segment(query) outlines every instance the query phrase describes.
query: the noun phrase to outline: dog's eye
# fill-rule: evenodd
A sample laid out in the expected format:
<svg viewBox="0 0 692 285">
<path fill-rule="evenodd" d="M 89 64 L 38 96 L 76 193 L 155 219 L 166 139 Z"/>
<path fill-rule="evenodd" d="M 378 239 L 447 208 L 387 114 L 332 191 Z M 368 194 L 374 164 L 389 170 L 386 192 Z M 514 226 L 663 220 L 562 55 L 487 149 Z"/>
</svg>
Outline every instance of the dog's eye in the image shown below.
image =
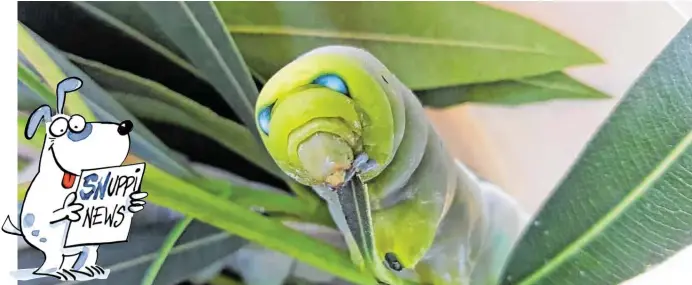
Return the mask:
<svg viewBox="0 0 692 285">
<path fill-rule="evenodd" d="M 313 81 L 313 84 L 319 85 L 323 86 L 332 90 L 343 94 L 349 96 L 349 91 L 347 86 L 344 80 L 340 76 L 333 74 L 326 74 L 320 76 Z"/>
<path fill-rule="evenodd" d="M 51 135 L 55 137 L 59 137 L 63 135 L 67 132 L 68 128 L 68 120 L 62 117 L 55 119 L 51 124 L 49 128 L 49 131 Z"/>
<path fill-rule="evenodd" d="M 70 118 L 69 123 L 69 129 L 73 132 L 78 133 L 84 130 L 86 124 L 85 120 L 82 116 L 78 115 L 74 115 Z"/>
</svg>

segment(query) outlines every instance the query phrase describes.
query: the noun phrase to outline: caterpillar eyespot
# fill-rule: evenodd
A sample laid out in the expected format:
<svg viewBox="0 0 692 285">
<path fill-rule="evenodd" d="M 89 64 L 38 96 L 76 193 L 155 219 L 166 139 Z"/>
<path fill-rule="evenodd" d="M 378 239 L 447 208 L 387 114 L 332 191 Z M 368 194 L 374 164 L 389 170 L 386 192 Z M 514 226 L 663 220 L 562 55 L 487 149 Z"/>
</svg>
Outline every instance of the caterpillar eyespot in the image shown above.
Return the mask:
<svg viewBox="0 0 692 285">
<path fill-rule="evenodd" d="M 348 88 L 344 80 L 340 76 L 333 74 L 326 74 L 320 76 L 313 81 L 313 84 L 319 85 L 330 89 L 348 96 L 349 92 Z"/>
<path fill-rule="evenodd" d="M 257 120 L 258 120 L 258 124 L 260 129 L 265 135 L 269 135 L 269 127 L 271 119 L 271 113 L 273 105 L 273 104 L 266 107 L 265 107 L 259 112 Z"/>
</svg>

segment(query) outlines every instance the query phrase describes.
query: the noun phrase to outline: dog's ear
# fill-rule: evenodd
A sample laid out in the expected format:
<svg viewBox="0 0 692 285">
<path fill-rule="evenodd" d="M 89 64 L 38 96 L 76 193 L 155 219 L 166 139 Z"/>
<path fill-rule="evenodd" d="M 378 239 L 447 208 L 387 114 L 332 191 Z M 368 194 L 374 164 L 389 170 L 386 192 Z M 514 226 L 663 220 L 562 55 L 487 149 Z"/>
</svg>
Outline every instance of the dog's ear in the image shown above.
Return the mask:
<svg viewBox="0 0 692 285">
<path fill-rule="evenodd" d="M 57 101 L 56 110 L 58 114 L 62 114 L 64 110 L 64 105 L 65 101 L 66 93 L 72 92 L 78 90 L 82 85 L 82 80 L 76 77 L 68 77 L 58 83 L 56 93 Z"/>
<path fill-rule="evenodd" d="M 49 105 L 42 105 L 32 112 L 30 116 L 26 125 L 24 134 L 26 139 L 31 139 L 35 134 L 37 130 L 40 125 L 41 121 L 45 120 L 46 122 L 50 122 L 51 118 L 51 110 Z"/>
</svg>

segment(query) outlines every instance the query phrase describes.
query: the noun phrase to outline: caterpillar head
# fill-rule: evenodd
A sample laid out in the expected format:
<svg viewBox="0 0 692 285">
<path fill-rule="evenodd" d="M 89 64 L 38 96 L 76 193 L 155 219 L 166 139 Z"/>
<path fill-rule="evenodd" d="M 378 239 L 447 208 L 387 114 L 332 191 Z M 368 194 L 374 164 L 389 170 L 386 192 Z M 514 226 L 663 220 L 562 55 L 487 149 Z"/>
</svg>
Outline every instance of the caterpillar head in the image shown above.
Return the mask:
<svg viewBox="0 0 692 285">
<path fill-rule="evenodd" d="M 342 183 L 347 169 L 351 168 L 354 158 L 363 152 L 376 162 L 378 166 L 360 175 L 366 181 L 380 173 L 393 157 L 397 141 L 394 111 L 388 98 L 391 91 L 383 74 L 390 74 L 384 69 L 381 74 L 373 74 L 373 69 L 357 56 L 367 52 L 355 48 L 330 46 L 317 49 L 300 57 L 280 70 L 266 83 L 259 96 L 256 108 L 256 122 L 263 141 L 270 154 L 284 172 L 299 182 L 310 186 L 323 185 L 336 186 Z"/>
</svg>

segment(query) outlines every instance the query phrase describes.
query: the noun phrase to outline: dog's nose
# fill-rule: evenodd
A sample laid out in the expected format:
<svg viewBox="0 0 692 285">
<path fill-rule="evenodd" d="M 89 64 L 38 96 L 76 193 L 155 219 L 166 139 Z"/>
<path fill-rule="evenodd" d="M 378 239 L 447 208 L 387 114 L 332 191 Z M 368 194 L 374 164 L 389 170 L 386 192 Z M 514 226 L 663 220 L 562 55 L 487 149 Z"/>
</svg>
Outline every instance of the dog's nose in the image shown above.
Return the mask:
<svg viewBox="0 0 692 285">
<path fill-rule="evenodd" d="M 133 123 L 131 121 L 127 120 L 125 120 L 120 123 L 117 130 L 118 133 L 123 136 L 128 134 L 132 131 L 133 127 Z"/>
</svg>

